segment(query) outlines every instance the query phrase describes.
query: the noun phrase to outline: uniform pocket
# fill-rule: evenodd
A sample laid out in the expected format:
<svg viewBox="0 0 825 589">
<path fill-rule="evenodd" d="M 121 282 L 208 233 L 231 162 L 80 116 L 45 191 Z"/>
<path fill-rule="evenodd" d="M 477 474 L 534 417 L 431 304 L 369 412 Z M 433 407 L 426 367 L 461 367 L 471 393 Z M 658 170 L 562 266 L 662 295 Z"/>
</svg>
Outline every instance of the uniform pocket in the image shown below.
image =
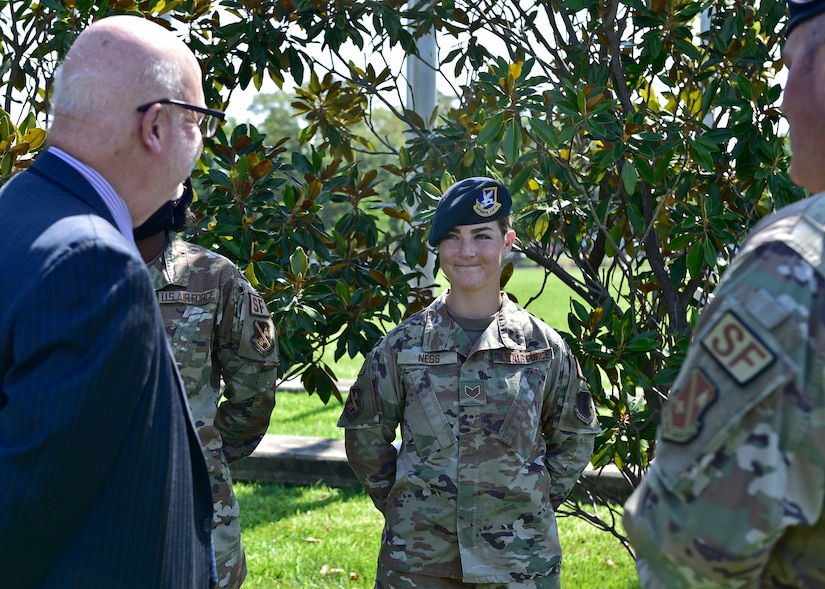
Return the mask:
<svg viewBox="0 0 825 589">
<path fill-rule="evenodd" d="M 441 404 L 430 382 L 427 370 L 422 368 L 409 368 L 404 370 L 403 375 L 406 391 L 406 403 L 404 421 L 412 437 L 411 443 L 417 448 L 419 454 L 423 456 L 431 452 L 458 443 L 455 436 L 442 409 Z"/>
<path fill-rule="evenodd" d="M 546 362 L 540 366 L 522 365 L 512 366 L 513 372 L 506 380 L 507 384 L 504 397 L 499 400 L 497 395 L 493 397 L 505 407 L 509 404 L 509 409 L 501 412 L 505 417 L 498 432 L 493 435 L 516 452 L 523 461 L 531 461 L 534 457 L 537 445 L 543 442 L 541 438 L 541 402 L 546 379 Z M 504 368 L 499 364 L 498 369 Z"/>
</svg>

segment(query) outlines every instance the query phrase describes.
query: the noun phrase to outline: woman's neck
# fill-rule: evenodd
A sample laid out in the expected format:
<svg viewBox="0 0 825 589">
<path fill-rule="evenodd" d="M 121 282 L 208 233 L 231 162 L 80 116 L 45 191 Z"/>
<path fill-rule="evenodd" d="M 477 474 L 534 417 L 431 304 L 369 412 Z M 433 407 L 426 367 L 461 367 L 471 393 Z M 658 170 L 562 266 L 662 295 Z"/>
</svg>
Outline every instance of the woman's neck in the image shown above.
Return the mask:
<svg viewBox="0 0 825 589">
<path fill-rule="evenodd" d="M 451 289 L 447 292 L 445 300 L 448 307 L 454 314 L 468 318 L 480 318 L 489 317 L 497 312 L 501 307 L 502 302 L 501 293 L 499 290 L 487 292 L 461 292 Z"/>
</svg>

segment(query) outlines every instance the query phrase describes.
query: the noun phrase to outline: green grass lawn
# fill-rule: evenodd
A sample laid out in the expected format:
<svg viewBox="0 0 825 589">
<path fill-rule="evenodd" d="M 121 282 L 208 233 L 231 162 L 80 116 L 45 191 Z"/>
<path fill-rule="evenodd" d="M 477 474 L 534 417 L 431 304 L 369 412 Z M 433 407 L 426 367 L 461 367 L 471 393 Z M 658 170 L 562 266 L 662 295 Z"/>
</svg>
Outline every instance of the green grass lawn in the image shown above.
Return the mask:
<svg viewBox="0 0 825 589">
<path fill-rule="evenodd" d="M 375 570 L 383 519 L 362 490 L 349 488 L 341 489 L 322 486 L 300 487 L 266 483 L 237 483 L 235 487 L 242 510 L 241 522 L 249 569 L 244 589 L 295 588 L 371 588 L 374 582 Z M 633 560 L 622 546 L 609 535 L 599 531 L 582 520 L 573 518 L 559 518 L 559 526 L 564 562 L 562 572 L 562 587 L 578 589 L 638 589 Z"/>
</svg>

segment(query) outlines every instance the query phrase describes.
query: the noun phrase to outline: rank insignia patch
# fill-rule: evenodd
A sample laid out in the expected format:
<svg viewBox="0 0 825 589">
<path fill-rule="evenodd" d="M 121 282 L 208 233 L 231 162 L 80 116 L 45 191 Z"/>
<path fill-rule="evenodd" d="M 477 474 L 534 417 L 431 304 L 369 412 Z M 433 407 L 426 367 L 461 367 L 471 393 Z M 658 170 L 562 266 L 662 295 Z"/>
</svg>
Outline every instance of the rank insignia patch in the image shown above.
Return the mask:
<svg viewBox="0 0 825 589">
<path fill-rule="evenodd" d="M 501 204 L 498 200 L 497 189 L 496 185 L 491 187 L 482 189 L 481 194 L 476 200 L 473 206 L 474 212 L 481 217 L 489 217 L 495 214 L 501 208 Z"/>
<path fill-rule="evenodd" d="M 470 387 L 466 385 L 464 391 L 467 396 L 474 399 L 478 397 L 481 391 L 480 386 Z"/>
<path fill-rule="evenodd" d="M 702 417 L 705 412 L 715 400 L 717 396 L 717 388 L 701 369 L 694 368 L 687 376 L 684 386 L 679 390 L 672 393 L 663 411 L 662 420 L 662 435 L 665 440 L 681 444 L 688 443 L 700 433 L 702 426 Z"/>
</svg>

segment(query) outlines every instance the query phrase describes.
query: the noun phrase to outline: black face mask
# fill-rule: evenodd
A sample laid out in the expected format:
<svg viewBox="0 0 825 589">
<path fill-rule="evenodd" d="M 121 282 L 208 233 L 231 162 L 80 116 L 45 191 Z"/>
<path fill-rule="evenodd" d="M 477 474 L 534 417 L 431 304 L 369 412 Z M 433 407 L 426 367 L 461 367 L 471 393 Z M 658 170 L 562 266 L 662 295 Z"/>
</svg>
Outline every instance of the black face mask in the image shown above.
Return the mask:
<svg viewBox="0 0 825 589">
<path fill-rule="evenodd" d="M 134 239 L 138 241 L 168 230 L 181 231 L 185 226 L 187 213 L 193 198 L 192 181 L 188 178 L 183 182 L 184 192 L 177 200 L 166 202 L 141 225 L 133 230 Z"/>
</svg>

